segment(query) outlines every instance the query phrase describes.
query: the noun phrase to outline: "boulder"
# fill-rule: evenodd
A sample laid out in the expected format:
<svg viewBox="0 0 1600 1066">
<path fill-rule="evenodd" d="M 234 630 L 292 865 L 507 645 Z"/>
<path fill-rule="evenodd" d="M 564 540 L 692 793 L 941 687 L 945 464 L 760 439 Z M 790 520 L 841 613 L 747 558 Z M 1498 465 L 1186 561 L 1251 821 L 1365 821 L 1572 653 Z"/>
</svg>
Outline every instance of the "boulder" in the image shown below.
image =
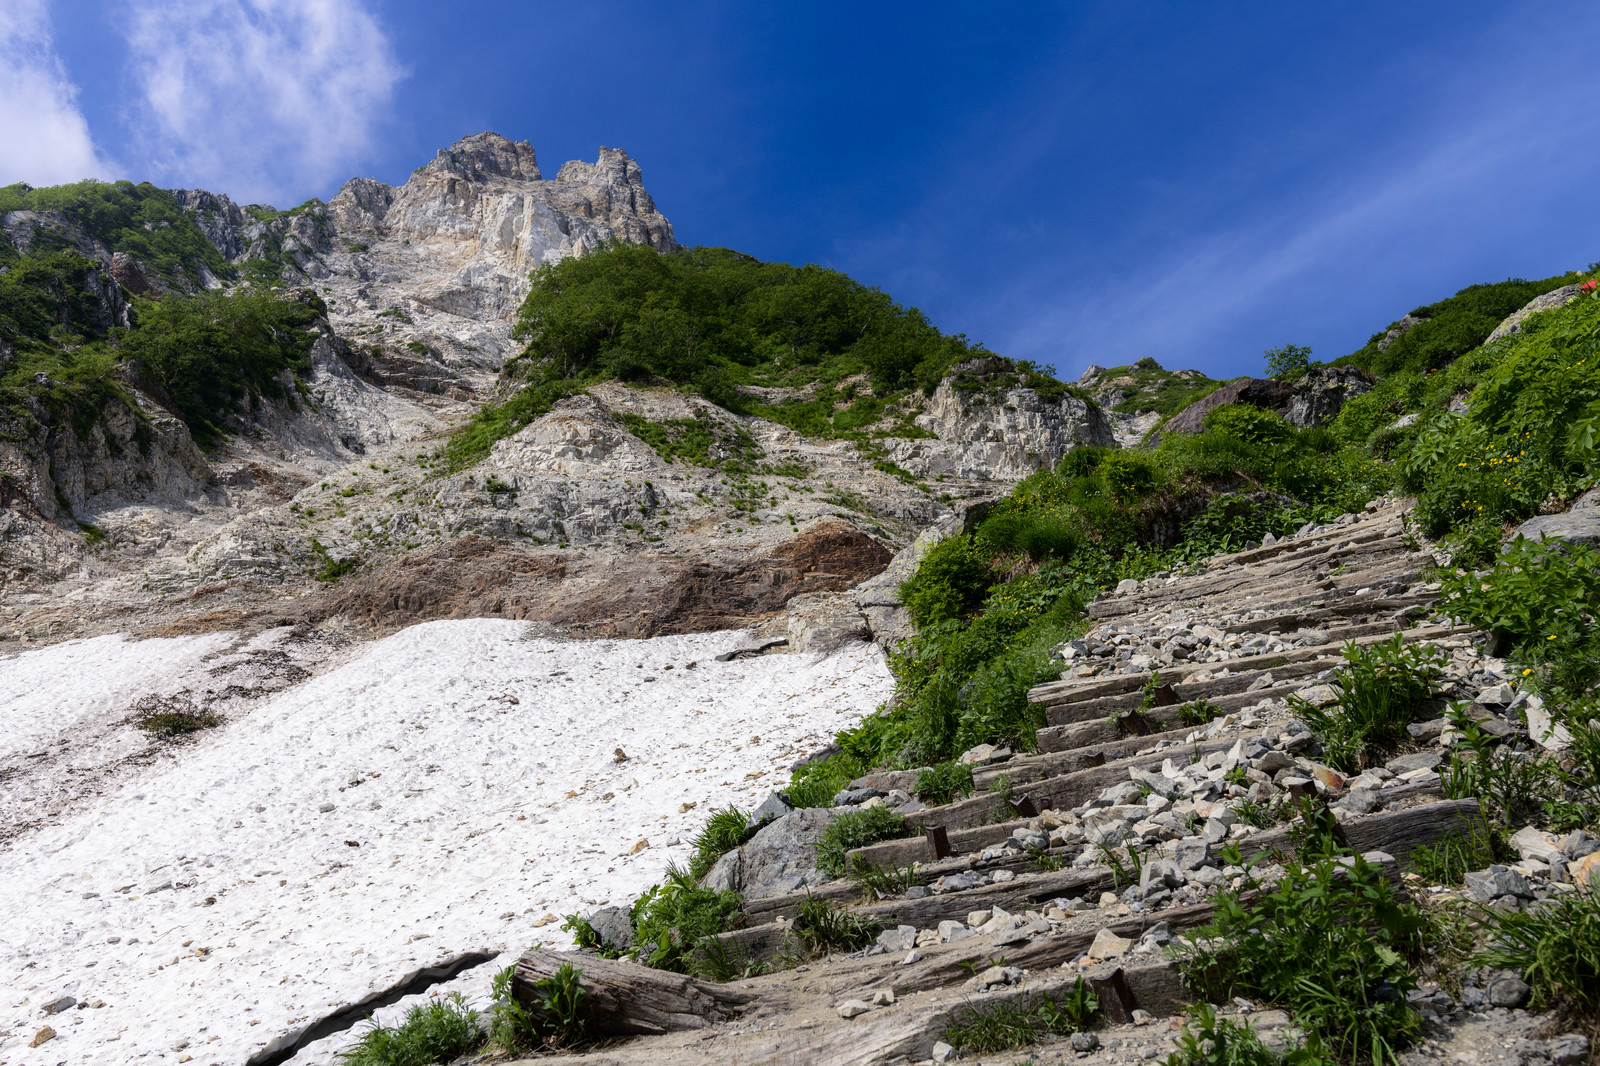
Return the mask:
<svg viewBox="0 0 1600 1066">
<path fill-rule="evenodd" d="M 1269 410 L 1280 411 L 1287 408 L 1293 395 L 1293 387 L 1286 383 L 1268 379 L 1242 378 L 1226 384 L 1177 413 L 1150 439 L 1152 444 L 1165 435 L 1176 432 L 1197 433 L 1201 431 L 1204 416 L 1211 411 L 1231 403 L 1246 403 Z"/>
<path fill-rule="evenodd" d="M 817 869 L 816 845 L 835 816 L 825 809 L 800 809 L 777 818 L 758 832 L 745 844 L 723 855 L 701 881 L 706 888 L 739 891 L 748 899 L 761 899 L 827 881 L 827 876 Z"/>
<path fill-rule="evenodd" d="M 1493 330 L 1484 343 L 1491 343 L 1505 336 L 1519 332 L 1525 319 L 1537 312 L 1562 306 L 1570 299 L 1579 294 L 1579 286 L 1574 284 L 1559 288 L 1536 297 L 1523 307 L 1506 318 Z"/>
<path fill-rule="evenodd" d="M 1560 514 L 1537 516 L 1526 521 L 1516 531 L 1516 535 L 1532 540 L 1548 537 L 1584 544 L 1600 544 L 1600 487 L 1592 489 L 1577 500 L 1569 510 Z"/>
<path fill-rule="evenodd" d="M 1314 368 L 1294 383 L 1286 420 L 1299 428 L 1308 428 L 1324 424 L 1333 419 L 1348 400 L 1370 391 L 1373 387 L 1373 379 L 1364 369 L 1351 366 Z"/>
</svg>

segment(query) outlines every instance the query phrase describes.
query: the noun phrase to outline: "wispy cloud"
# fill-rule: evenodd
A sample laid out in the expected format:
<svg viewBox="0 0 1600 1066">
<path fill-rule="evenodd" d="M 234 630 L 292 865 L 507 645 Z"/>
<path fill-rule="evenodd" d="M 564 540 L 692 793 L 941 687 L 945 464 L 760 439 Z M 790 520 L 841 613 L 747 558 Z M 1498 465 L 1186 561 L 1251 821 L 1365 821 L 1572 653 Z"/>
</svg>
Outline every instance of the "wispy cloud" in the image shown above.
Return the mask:
<svg viewBox="0 0 1600 1066">
<path fill-rule="evenodd" d="M 381 25 L 359 0 L 165 0 L 130 6 L 126 31 L 132 76 L 140 92 L 149 134 L 145 147 L 161 181 L 208 188 L 241 199 L 289 204 L 339 179 L 373 146 L 378 126 L 404 72 Z"/>
<path fill-rule="evenodd" d="M 7 0 L 0 8 L 0 183 L 25 181 L 38 186 L 105 176 L 113 170 L 97 152 L 84 117 L 76 102 L 76 90 L 59 60 L 51 38 L 46 0 Z"/>
</svg>

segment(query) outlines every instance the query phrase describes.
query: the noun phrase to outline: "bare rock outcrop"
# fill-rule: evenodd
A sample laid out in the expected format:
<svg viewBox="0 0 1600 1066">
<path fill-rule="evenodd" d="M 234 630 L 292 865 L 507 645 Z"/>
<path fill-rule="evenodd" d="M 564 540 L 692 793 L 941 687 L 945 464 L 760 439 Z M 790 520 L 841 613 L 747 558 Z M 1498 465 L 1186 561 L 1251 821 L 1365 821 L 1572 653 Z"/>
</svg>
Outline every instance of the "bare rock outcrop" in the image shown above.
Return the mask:
<svg viewBox="0 0 1600 1066">
<path fill-rule="evenodd" d="M 1371 391 L 1375 382 L 1371 374 L 1361 368 L 1350 366 L 1315 367 L 1294 382 L 1285 417 L 1292 425 L 1302 429 L 1322 425 L 1333 419 L 1350 399 Z"/>
<path fill-rule="evenodd" d="M 1017 384 L 1012 364 L 1000 358 L 974 359 L 953 368 L 950 375 L 936 389 L 915 422 L 935 436 L 925 439 L 884 441 L 885 448 L 894 462 L 917 476 L 971 478 L 1012 482 L 1052 466 L 1067 452 L 1082 445 L 1116 446 L 1110 424 L 1098 406 L 1070 393 L 1054 398 L 1041 397 L 1036 390 Z"/>
<path fill-rule="evenodd" d="M 1230 382 L 1180 411 L 1162 426 L 1157 437 L 1176 432 L 1197 433 L 1202 430 L 1204 416 L 1214 409 L 1233 403 L 1244 403 L 1274 411 L 1285 409 L 1293 396 L 1293 387 L 1286 383 L 1270 379 L 1242 378 Z"/>
<path fill-rule="evenodd" d="M 1521 331 L 1522 323 L 1534 313 L 1559 307 L 1580 293 L 1578 284 L 1564 286 L 1538 296 L 1502 321 L 1489 335 L 1485 340 L 1485 344 L 1491 343 L 1505 336 Z"/>
</svg>

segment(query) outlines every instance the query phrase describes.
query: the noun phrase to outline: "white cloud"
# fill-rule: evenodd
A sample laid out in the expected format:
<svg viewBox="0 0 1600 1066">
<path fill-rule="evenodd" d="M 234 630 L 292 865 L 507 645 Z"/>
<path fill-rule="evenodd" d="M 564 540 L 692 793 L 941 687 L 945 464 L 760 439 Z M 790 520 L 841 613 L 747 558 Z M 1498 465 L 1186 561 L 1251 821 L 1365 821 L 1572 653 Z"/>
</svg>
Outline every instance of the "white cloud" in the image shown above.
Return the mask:
<svg viewBox="0 0 1600 1066">
<path fill-rule="evenodd" d="M 36 186 L 107 176 L 112 170 L 95 149 L 86 120 L 76 104 L 76 92 L 55 51 L 50 33 L 47 0 L 6 0 L 0 7 L 0 184 L 25 181 Z"/>
<path fill-rule="evenodd" d="M 127 28 L 132 76 L 140 94 L 149 134 L 146 152 L 163 182 L 204 187 L 244 200 L 264 200 L 285 206 L 340 178 L 372 145 L 378 123 L 403 72 L 382 27 L 358 0 L 168 0 L 129 6 Z"/>
</svg>

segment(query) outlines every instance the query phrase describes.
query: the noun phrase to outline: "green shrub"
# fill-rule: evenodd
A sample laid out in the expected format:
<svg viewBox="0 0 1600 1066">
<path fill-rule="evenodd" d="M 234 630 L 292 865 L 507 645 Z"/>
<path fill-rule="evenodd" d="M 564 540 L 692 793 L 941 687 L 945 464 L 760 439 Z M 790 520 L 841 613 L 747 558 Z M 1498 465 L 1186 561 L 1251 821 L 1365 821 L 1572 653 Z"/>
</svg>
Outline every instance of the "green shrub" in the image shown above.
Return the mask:
<svg viewBox="0 0 1600 1066">
<path fill-rule="evenodd" d="M 197 442 L 209 446 L 224 438 L 228 418 L 246 400 L 263 395 L 295 403 L 294 396 L 280 380 L 286 371 L 298 378 L 310 374 L 310 353 L 317 336 L 311 328 L 327 309 L 313 293 L 288 298 L 270 292 L 249 289 L 230 292 L 207 291 L 185 299 L 138 300 L 138 327 L 123 334 L 118 342 L 122 355 L 171 399 Z"/>
<path fill-rule="evenodd" d="M 827 827 L 817 845 L 819 868 L 833 877 L 843 877 L 847 871 L 848 851 L 884 840 L 906 837 L 916 832 L 901 816 L 884 807 L 872 807 L 842 813 Z"/>
<path fill-rule="evenodd" d="M 374 1024 L 352 1048 L 340 1052 L 339 1057 L 351 1066 L 429 1066 L 436 1063 L 446 1063 L 474 1049 L 481 1041 L 476 1012 L 467 1007 L 459 993 L 452 993 L 449 997 L 409 1009 L 402 1025 L 391 1027 Z"/>
<path fill-rule="evenodd" d="M 1180 954 L 1184 976 L 1192 987 L 1225 997 L 1238 995 L 1286 1007 L 1298 1025 L 1337 1062 L 1393 1062 L 1419 1031 L 1420 1018 L 1405 996 L 1417 983 L 1408 960 L 1418 957 L 1427 920 L 1410 903 L 1402 902 L 1379 868 L 1358 856 L 1287 857 L 1282 876 L 1272 887 L 1259 887 L 1252 899 L 1233 891 L 1218 894 L 1214 921 L 1198 930 Z"/>
<path fill-rule="evenodd" d="M 1490 360 L 1465 360 L 1480 376 L 1451 372 L 1452 385 L 1472 388 L 1466 414 L 1454 413 L 1442 407 L 1422 425 L 1402 465 L 1402 484 L 1418 494 L 1417 517 L 1426 532 L 1437 535 L 1469 521 L 1517 522 L 1536 512 L 1548 497 L 1571 498 L 1600 479 L 1600 299 L 1583 296 L 1568 305 L 1528 317 L 1521 332 L 1496 343 Z"/>
<path fill-rule="evenodd" d="M 1333 1066 L 1321 1052 L 1317 1040 L 1295 1047 L 1280 1055 L 1265 1044 L 1250 1022 L 1219 1018 L 1211 1004 L 1202 1002 L 1189 1009 L 1189 1020 L 1175 1039 L 1175 1050 L 1165 1059 L 1165 1066 L 1325 1066 Z"/>
<path fill-rule="evenodd" d="M 170 740 L 220 725 L 223 721 L 221 716 L 197 703 L 188 691 L 169 696 L 148 695 L 139 699 L 134 705 L 130 721 L 153 738 L 159 740 Z"/>
<path fill-rule="evenodd" d="M 1291 699 L 1291 707 L 1322 740 L 1328 763 L 1340 770 L 1355 770 L 1384 760 L 1408 737 L 1405 727 L 1415 720 L 1422 702 L 1432 696 L 1449 654 L 1430 645 L 1406 645 L 1404 635 L 1397 632 L 1389 641 L 1365 646 L 1350 644 L 1344 648 L 1345 666 L 1332 683 L 1339 699 L 1327 709 L 1317 707 L 1302 699 Z"/>
<path fill-rule="evenodd" d="M 740 846 L 752 835 L 753 831 L 747 828 L 750 817 L 735 807 L 731 807 L 711 813 L 702 831 L 690 842 L 694 850 L 690 860 L 689 874 L 697 880 L 702 878 L 724 854 Z"/>
<path fill-rule="evenodd" d="M 901 583 L 900 599 L 919 627 L 964 617 L 976 607 L 992 580 L 985 564 L 967 535 L 956 535 L 939 542 L 926 553 L 914 574 Z"/>
<path fill-rule="evenodd" d="M 492 1047 L 508 1055 L 547 1049 L 559 1049 L 581 1043 L 587 1033 L 584 1006 L 589 993 L 579 983 L 584 970 L 563 963 L 550 977 L 532 983 L 536 1007 L 532 1012 L 520 1003 L 513 994 L 515 966 L 509 966 L 496 973 L 491 985 L 492 1005 L 490 1009 L 488 1041 Z"/>
<path fill-rule="evenodd" d="M 941 805 L 972 794 L 975 790 L 972 766 L 951 760 L 923 770 L 918 775 L 913 791 L 919 800 L 931 805 Z"/>
<path fill-rule="evenodd" d="M 1381 351 L 1377 348 L 1386 331 L 1375 333 L 1363 348 L 1335 362 L 1359 365 L 1382 376 L 1406 370 L 1418 374 L 1446 366 L 1450 361 L 1478 347 L 1502 320 L 1528 303 L 1534 297 L 1578 280 L 1580 275 L 1569 273 L 1537 281 L 1515 279 L 1493 284 L 1472 285 L 1446 299 L 1416 309 L 1410 314 L 1426 320 L 1403 334 Z"/>
<path fill-rule="evenodd" d="M 1584 544 L 1561 541 L 1533 542 L 1519 537 L 1504 548 L 1487 574 L 1457 573 L 1446 576 L 1442 586 L 1441 608 L 1453 616 L 1487 631 L 1496 639 L 1496 650 L 1528 666 L 1544 687 L 1569 696 L 1584 693 L 1600 680 L 1600 550 Z"/>
<path fill-rule="evenodd" d="M 656 968 L 687 972 L 691 967 L 694 951 L 701 941 L 735 927 L 741 915 L 741 896 L 733 891 L 715 891 L 701 887 L 687 871 L 669 867 L 665 882 L 650 888 L 634 902 L 631 912 L 634 935 L 633 958 Z"/>
</svg>

